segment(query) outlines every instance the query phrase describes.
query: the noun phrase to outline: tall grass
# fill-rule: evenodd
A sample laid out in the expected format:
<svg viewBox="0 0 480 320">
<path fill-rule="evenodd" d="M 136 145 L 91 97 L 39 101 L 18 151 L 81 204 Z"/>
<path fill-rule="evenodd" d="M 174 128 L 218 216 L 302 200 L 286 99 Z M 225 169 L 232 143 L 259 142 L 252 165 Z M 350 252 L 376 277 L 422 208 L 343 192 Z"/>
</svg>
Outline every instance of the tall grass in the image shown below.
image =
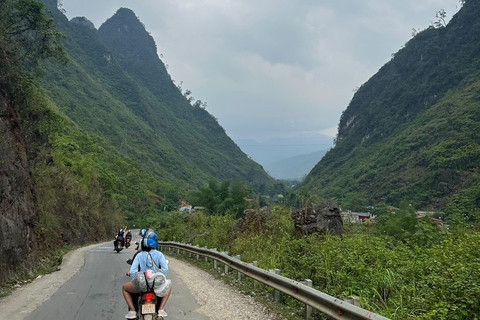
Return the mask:
<svg viewBox="0 0 480 320">
<path fill-rule="evenodd" d="M 328 235 L 301 236 L 295 232 L 289 210 L 278 207 L 273 210 L 271 215 L 260 227 L 250 228 L 232 217 L 214 217 L 201 215 L 187 216 L 183 215 L 181 219 L 173 219 L 178 213 L 170 213 L 168 223 L 162 219 L 163 229 L 158 230 L 162 239 L 167 241 L 179 220 L 184 222 L 184 233 L 177 240 L 187 239 L 191 243 L 227 251 L 232 255 L 240 255 L 243 261 L 257 261 L 259 266 L 264 269 L 279 268 L 284 276 L 295 280 L 311 279 L 316 289 L 339 298 L 358 296 L 364 308 L 394 319 L 478 319 L 480 315 L 480 282 L 480 251 L 478 247 L 480 240 L 480 233 L 473 231 L 461 234 L 436 232 L 436 241 L 425 243 L 423 233 L 417 242 L 413 235 L 407 240 L 400 241 L 392 236 L 377 234 L 377 228 L 369 226 L 346 227 L 350 231 L 341 238 Z"/>
</svg>

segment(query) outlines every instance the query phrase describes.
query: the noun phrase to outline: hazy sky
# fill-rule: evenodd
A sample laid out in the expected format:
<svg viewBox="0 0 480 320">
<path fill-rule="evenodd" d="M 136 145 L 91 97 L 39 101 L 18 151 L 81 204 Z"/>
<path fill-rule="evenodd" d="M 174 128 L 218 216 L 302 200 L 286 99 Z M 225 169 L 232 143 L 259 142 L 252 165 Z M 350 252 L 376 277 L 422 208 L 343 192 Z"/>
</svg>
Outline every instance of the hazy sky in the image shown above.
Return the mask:
<svg viewBox="0 0 480 320">
<path fill-rule="evenodd" d="M 154 38 L 170 74 L 177 83 L 183 80 L 183 88 L 192 90 L 194 97 L 208 103 L 207 110 L 214 115 L 234 140 L 251 138 L 261 140 L 277 137 L 288 137 L 317 132 L 334 137 L 341 113 L 347 106 L 353 95 L 353 89 L 363 84 L 411 38 L 412 28 L 425 29 L 435 20 L 436 11 L 444 8 L 450 20 L 460 7 L 459 0 L 236 0 L 62 0 L 67 17 L 84 16 L 94 23 L 97 28 L 121 7 L 131 8 Z"/>
</svg>

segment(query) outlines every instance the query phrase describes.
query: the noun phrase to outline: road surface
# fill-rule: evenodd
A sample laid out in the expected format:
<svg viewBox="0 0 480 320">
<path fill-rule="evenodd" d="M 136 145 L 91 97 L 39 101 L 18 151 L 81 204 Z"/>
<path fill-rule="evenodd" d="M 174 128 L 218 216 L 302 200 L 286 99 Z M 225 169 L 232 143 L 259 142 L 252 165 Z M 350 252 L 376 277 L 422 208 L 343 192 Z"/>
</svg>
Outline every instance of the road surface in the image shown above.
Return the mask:
<svg viewBox="0 0 480 320">
<path fill-rule="evenodd" d="M 131 268 L 125 261 L 134 255 L 134 245 L 117 253 L 113 249 L 113 239 L 112 241 L 83 249 L 85 255 L 84 259 L 78 259 L 61 271 L 50 274 L 41 279 L 36 284 L 32 283 L 4 299 L 0 304 L 6 313 L 4 319 L 15 320 L 36 320 L 67 319 L 75 320 L 98 319 L 123 319 L 128 310 L 122 294 L 121 288 L 124 283 L 131 279 L 124 274 Z M 168 320 L 205 320 L 209 318 L 194 311 L 200 307 L 184 284 L 178 277 L 174 270 L 169 270 L 168 277 L 173 283 L 172 293 L 165 309 L 168 313 Z M 63 279 L 71 277 L 67 282 L 62 285 Z"/>
<path fill-rule="evenodd" d="M 133 256 L 134 252 L 133 246 L 118 253 L 113 252 L 113 240 L 109 242 L 82 248 L 68 253 L 64 258 L 60 271 L 44 276 L 14 291 L 10 296 L 0 299 L 1 319 L 18 320 L 38 320 L 65 319 L 72 320 L 123 319 L 128 310 L 121 291 L 122 285 L 131 279 L 125 275 L 130 266 L 124 261 Z M 167 256 L 170 260 L 168 278 L 172 280 L 172 293 L 165 309 L 168 314 L 167 320 L 187 320 L 274 319 L 279 319 L 251 297 L 236 292 L 232 287 L 217 279 L 210 274 L 183 261 Z"/>
</svg>

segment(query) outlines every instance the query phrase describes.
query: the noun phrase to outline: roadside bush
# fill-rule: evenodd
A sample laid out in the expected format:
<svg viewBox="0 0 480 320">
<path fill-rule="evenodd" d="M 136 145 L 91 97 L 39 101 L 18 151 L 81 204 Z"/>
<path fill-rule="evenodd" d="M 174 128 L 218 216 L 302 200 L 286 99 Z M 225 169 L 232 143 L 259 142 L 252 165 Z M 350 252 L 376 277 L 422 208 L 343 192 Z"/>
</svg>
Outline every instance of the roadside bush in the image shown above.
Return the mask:
<svg viewBox="0 0 480 320">
<path fill-rule="evenodd" d="M 231 256 L 240 254 L 242 261 L 250 262 L 257 261 L 260 268 L 268 269 L 279 268 L 283 276 L 296 280 L 311 279 L 315 288 L 330 295 L 340 298 L 355 296 L 359 297 L 362 307 L 395 320 L 416 319 L 480 319 L 480 286 L 475 279 L 480 279 L 480 252 L 477 247 L 480 242 L 480 234 L 470 230 L 463 234 L 457 232 L 447 233 L 429 220 L 417 220 L 406 238 L 403 234 L 399 239 L 396 233 L 389 235 L 379 235 L 376 229 L 369 226 L 357 226 L 341 238 L 329 235 L 323 236 L 316 235 L 300 236 L 294 229 L 289 210 L 278 207 L 273 209 L 270 217 L 262 228 L 247 228 L 242 232 L 236 232 L 237 223 L 233 216 L 206 217 L 200 213 L 186 217 L 184 238 L 194 238 L 192 243 L 229 252 Z M 178 217 L 171 222 L 181 223 Z"/>
</svg>

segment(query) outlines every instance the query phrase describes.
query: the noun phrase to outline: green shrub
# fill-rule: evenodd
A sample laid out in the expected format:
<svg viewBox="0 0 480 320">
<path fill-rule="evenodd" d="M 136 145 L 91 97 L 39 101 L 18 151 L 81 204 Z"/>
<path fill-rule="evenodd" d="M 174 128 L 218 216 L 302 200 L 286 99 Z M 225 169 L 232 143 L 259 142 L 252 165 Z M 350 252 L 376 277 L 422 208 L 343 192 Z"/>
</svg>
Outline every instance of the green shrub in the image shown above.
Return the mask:
<svg viewBox="0 0 480 320">
<path fill-rule="evenodd" d="M 231 216 L 209 217 L 201 214 L 185 215 L 174 213 L 164 216 L 170 224 L 163 230 L 179 241 L 191 240 L 193 244 L 226 251 L 231 255 L 240 255 L 243 261 L 257 261 L 260 268 L 266 269 L 279 268 L 283 276 L 296 280 L 311 279 L 316 289 L 339 298 L 358 296 L 364 308 L 393 319 L 403 320 L 408 319 L 478 319 L 480 315 L 480 286 L 475 279 L 480 279 L 480 252 L 478 248 L 480 233 L 470 230 L 466 233 L 448 233 L 430 220 L 417 220 L 406 236 L 398 233 L 379 235 L 376 229 L 368 226 L 355 226 L 341 238 L 328 235 L 301 236 L 295 232 L 288 209 L 276 207 L 261 228 L 244 226 L 239 230 L 240 223 Z M 180 232 L 173 236 L 175 230 Z"/>
</svg>

